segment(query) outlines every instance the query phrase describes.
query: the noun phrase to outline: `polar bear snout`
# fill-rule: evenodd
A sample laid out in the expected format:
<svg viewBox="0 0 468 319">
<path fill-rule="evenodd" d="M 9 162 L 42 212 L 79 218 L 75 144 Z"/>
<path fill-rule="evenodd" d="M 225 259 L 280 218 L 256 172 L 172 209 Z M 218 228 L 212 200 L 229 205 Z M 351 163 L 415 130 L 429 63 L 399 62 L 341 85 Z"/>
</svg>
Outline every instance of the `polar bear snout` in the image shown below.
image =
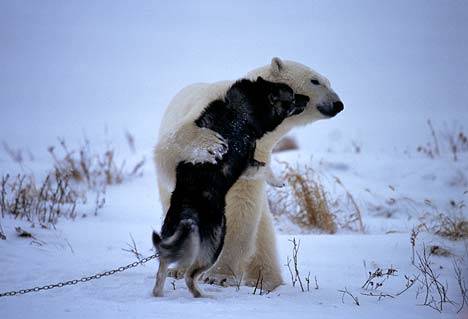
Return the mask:
<svg viewBox="0 0 468 319">
<path fill-rule="evenodd" d="M 327 117 L 334 117 L 344 109 L 344 105 L 340 100 L 332 102 L 318 105 L 317 108 L 321 114 Z"/>
<path fill-rule="evenodd" d="M 344 110 L 344 105 L 341 101 L 337 101 L 333 103 L 333 111 L 335 115 L 339 113 Z"/>
</svg>

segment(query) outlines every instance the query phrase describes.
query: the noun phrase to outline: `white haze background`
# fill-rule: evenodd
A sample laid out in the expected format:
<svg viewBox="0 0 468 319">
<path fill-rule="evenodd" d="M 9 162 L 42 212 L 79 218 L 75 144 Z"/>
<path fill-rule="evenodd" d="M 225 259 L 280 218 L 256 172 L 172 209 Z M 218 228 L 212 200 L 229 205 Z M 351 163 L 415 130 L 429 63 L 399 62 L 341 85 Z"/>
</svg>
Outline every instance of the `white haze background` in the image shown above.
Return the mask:
<svg viewBox="0 0 468 319">
<path fill-rule="evenodd" d="M 0 6 L 0 101 L 1 118 L 0 135 L 5 140 L 42 151 L 58 136 L 71 137 L 102 134 L 106 125 L 111 133 L 120 134 L 125 129 L 131 130 L 145 147 L 150 147 L 154 142 L 161 114 L 172 96 L 186 84 L 238 78 L 254 68 L 268 63 L 273 56 L 299 61 L 327 76 L 345 104 L 345 112 L 334 120 L 310 126 L 296 132 L 304 147 L 323 150 L 340 138 L 345 146 L 352 138 L 363 144 L 363 149 L 388 150 L 390 146 L 411 146 L 427 139 L 426 121 L 429 117 L 437 124 L 466 123 L 468 118 L 468 2 L 462 1 L 145 1 L 1 1 Z"/>
<path fill-rule="evenodd" d="M 306 163 L 328 176 L 337 175 L 355 197 L 362 210 L 366 234 L 341 231 L 336 235 L 300 234 L 286 222 L 275 222 L 281 265 L 291 254 L 290 237 L 301 239 L 300 270 L 318 278 L 320 288 L 304 294 L 290 285 L 287 267 L 282 268 L 286 284 L 268 295 L 252 295 L 252 287 L 226 288 L 202 285 L 215 298 L 198 300 L 191 298 L 182 280 L 176 282 L 174 291 L 169 279 L 166 284 L 167 298 L 157 299 L 151 296 L 156 263 L 88 284 L 0 300 L 0 318 L 218 318 L 407 318 L 457 318 L 455 306 L 446 308 L 442 314 L 417 304 L 415 288 L 395 299 L 360 296 L 360 288 L 369 272 L 378 267 L 396 267 L 399 275 L 386 281 L 383 290 L 393 294 L 405 286 L 404 274 L 414 274 L 409 240 L 411 228 L 419 223 L 420 207 L 412 210 L 405 206 L 405 197 L 423 204 L 428 198 L 441 209 L 447 209 L 450 200 L 466 202 L 468 192 L 461 176 L 468 176 L 467 154 L 461 154 L 458 162 L 451 161 L 449 153 L 433 160 L 417 153 L 415 148 L 431 140 L 426 120 L 431 119 L 437 130 L 449 131 L 468 126 L 468 1 L 90 1 L 0 1 L 0 140 L 17 149 L 30 150 L 35 159 L 24 164 L 25 172 L 43 176 L 53 164 L 46 147 L 57 144 L 57 137 L 64 137 L 72 148 L 77 147 L 85 135 L 98 148 L 106 141 L 112 141 L 120 157 L 128 150 L 124 136 L 126 129 L 135 135 L 139 157 L 144 154 L 147 160 L 144 177 L 107 189 L 105 208 L 97 215 L 72 221 L 61 219 L 54 230 L 45 230 L 8 216 L 0 220 L 8 239 L 0 242 L 0 292 L 72 279 L 133 262 L 133 256 L 123 252 L 131 232 L 141 253 L 151 254 L 151 229 L 160 229 L 162 217 L 151 156 L 162 114 L 171 97 L 184 86 L 194 82 L 208 82 L 237 78 L 277 56 L 306 64 L 326 76 L 345 104 L 345 110 L 333 119 L 316 123 L 293 131 L 301 146 L 299 151 L 276 155 L 274 159 Z M 466 256 L 466 243 L 449 241 L 426 233 L 419 236 L 418 246 L 434 244 L 448 248 L 457 256 Z M 434 257 L 435 266 L 449 286 L 450 297 L 459 302 L 450 258 Z M 19 168 L 0 147 L 0 174 L 16 172 Z M 38 246 L 16 236 L 16 225 L 28 230 L 45 244 Z M 359 308 L 337 291 L 346 287 L 361 299 Z M 396 211 L 390 218 L 369 209 L 372 202 Z M 387 207 L 387 198 L 397 198 L 397 205 Z M 359 155 L 353 152 L 352 142 L 362 147 Z M 337 185 L 326 188 L 334 199 Z M 467 308 L 458 318 L 468 318 Z"/>
</svg>

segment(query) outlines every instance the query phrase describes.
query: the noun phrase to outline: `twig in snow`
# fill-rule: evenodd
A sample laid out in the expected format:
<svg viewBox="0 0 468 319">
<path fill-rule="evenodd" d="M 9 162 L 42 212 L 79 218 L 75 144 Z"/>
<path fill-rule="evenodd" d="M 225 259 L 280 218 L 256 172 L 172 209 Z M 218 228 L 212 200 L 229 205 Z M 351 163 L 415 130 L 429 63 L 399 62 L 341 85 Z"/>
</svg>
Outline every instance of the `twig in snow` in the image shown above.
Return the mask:
<svg viewBox="0 0 468 319">
<path fill-rule="evenodd" d="M 263 276 L 262 271 L 260 268 L 259 273 L 257 279 L 256 284 L 255 286 L 252 294 L 256 295 L 257 289 L 259 289 L 259 295 L 262 295 L 263 293 Z"/>
<path fill-rule="evenodd" d="M 424 296 L 424 301 L 422 305 L 427 306 L 442 313 L 444 303 L 448 303 L 453 304 L 453 302 L 448 298 L 447 293 L 448 286 L 440 282 L 439 277 L 440 275 L 436 273 L 432 267 L 432 264 L 430 260 L 430 255 L 427 251 L 424 245 L 422 253 L 416 252 L 418 263 L 414 266 L 420 271 L 422 279 L 418 277 L 418 281 L 420 284 L 418 291 L 418 296 L 420 291 L 422 291 Z"/>
<path fill-rule="evenodd" d="M 133 254 L 138 260 L 141 260 L 143 256 L 140 252 L 139 252 L 133 237 L 131 233 L 130 232 L 131 244 L 127 242 L 127 247 L 129 248 L 122 248 L 122 250 Z"/>
<path fill-rule="evenodd" d="M 391 267 L 385 271 L 381 268 L 377 268 L 374 272 L 368 272 L 368 277 L 364 284 L 363 284 L 361 288 L 366 290 L 370 288 L 373 289 L 377 289 L 383 285 L 383 282 L 387 280 L 390 276 L 396 276 L 396 274 L 397 270 Z M 374 279 L 379 278 L 379 281 Z"/>
<path fill-rule="evenodd" d="M 405 292 L 409 289 L 416 283 L 419 278 L 419 275 L 412 278 L 406 275 L 404 276 L 406 280 L 405 288 L 401 291 L 395 294 L 395 296 L 399 296 Z"/>
<path fill-rule="evenodd" d="M 342 293 L 342 303 L 344 303 L 344 296 L 347 295 L 351 297 L 354 303 L 358 306 L 360 306 L 360 304 L 358 298 L 348 291 L 346 287 L 345 286 L 344 290 L 338 290 L 338 292 Z"/>
<path fill-rule="evenodd" d="M 460 313 L 463 309 L 466 304 L 468 304 L 468 291 L 466 285 L 465 279 L 462 272 L 461 267 L 458 261 L 455 258 L 451 261 L 453 262 L 453 266 L 455 273 L 455 275 L 460 292 L 460 293 L 462 300 L 459 307 L 456 313 Z"/>
</svg>

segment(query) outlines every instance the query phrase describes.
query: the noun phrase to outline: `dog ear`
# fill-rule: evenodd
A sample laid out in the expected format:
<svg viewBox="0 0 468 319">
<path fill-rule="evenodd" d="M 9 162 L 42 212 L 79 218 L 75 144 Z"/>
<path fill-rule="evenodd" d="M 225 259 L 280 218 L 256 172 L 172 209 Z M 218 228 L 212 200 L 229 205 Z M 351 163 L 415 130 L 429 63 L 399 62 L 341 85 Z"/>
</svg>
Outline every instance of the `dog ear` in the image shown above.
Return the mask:
<svg viewBox="0 0 468 319">
<path fill-rule="evenodd" d="M 300 94 L 295 94 L 295 105 L 301 107 L 305 107 L 309 101 L 311 99 L 308 96 Z"/>
<path fill-rule="evenodd" d="M 290 103 L 294 101 L 294 94 L 292 90 L 288 87 L 281 87 L 274 90 L 270 93 L 268 95 L 269 102 L 273 105 L 275 103 L 279 101 L 283 102 L 287 102 Z"/>
<path fill-rule="evenodd" d="M 278 102 L 279 98 L 278 93 L 276 92 L 271 92 L 273 93 L 269 93 L 267 97 L 268 97 L 268 100 L 271 106 L 273 106 Z"/>
</svg>

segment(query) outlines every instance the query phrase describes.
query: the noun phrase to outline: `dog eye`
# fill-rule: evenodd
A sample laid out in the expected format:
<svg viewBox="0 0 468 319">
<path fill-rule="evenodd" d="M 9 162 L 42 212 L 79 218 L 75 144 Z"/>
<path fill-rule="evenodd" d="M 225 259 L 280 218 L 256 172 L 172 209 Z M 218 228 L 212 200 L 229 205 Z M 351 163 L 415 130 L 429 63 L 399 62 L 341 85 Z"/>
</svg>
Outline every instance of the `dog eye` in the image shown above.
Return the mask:
<svg viewBox="0 0 468 319">
<path fill-rule="evenodd" d="M 318 80 L 314 79 L 313 80 L 312 78 L 311 83 L 315 85 L 320 85 L 320 82 Z"/>
</svg>

